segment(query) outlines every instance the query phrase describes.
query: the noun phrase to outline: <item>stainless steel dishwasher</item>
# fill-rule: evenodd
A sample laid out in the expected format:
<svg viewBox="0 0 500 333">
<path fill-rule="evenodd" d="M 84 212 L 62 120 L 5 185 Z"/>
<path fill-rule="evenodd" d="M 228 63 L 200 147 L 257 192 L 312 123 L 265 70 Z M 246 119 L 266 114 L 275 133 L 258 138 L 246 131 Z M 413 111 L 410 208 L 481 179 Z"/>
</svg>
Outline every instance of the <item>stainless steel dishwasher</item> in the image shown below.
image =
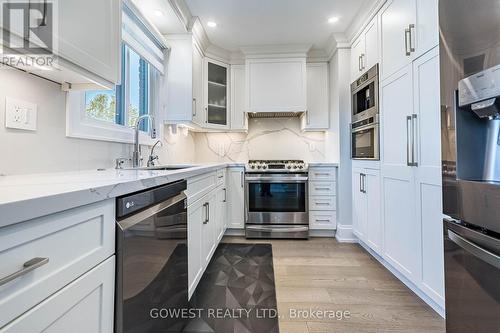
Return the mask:
<svg viewBox="0 0 500 333">
<path fill-rule="evenodd" d="M 134 333 L 181 332 L 186 324 L 185 320 L 171 316 L 156 316 L 161 311 L 171 313 L 188 307 L 188 268 L 186 196 L 183 191 L 187 188 L 185 180 L 116 198 L 117 233 L 116 303 L 115 310 L 115 333 Z"/>
</svg>

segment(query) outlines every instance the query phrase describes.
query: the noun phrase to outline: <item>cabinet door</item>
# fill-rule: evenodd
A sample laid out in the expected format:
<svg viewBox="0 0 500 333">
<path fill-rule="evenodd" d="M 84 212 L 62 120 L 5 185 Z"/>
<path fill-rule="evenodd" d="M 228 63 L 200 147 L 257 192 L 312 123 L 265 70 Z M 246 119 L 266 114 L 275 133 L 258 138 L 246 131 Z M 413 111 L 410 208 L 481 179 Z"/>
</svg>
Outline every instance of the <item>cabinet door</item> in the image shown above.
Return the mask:
<svg viewBox="0 0 500 333">
<path fill-rule="evenodd" d="M 379 62 L 379 35 L 378 33 L 379 29 L 378 16 L 376 16 L 367 26 L 363 33 L 364 37 L 365 47 L 365 51 L 362 57 L 362 66 L 364 72 L 368 70 Z"/>
<path fill-rule="evenodd" d="M 121 12 L 121 0 L 89 0 L 85 1 L 75 0 L 57 1 L 60 15 L 57 17 L 59 26 L 59 54 L 64 58 L 112 83 L 118 83 L 120 74 Z"/>
<path fill-rule="evenodd" d="M 227 191 L 225 187 L 220 187 L 217 191 L 216 202 L 217 200 L 216 219 L 215 221 L 216 225 L 216 243 L 220 242 L 224 234 L 225 228 L 225 223 L 227 215 L 227 204 L 226 206 L 227 198 Z"/>
<path fill-rule="evenodd" d="M 361 59 L 361 55 L 365 53 L 365 46 L 364 35 L 361 35 L 359 38 L 354 41 L 351 47 L 351 81 L 353 81 L 357 79 L 360 75 L 362 71 Z"/>
<path fill-rule="evenodd" d="M 30 310 L 2 328 L 0 332 L 5 333 L 36 333 L 43 332 L 56 333 L 65 332 L 86 333 L 90 332 L 101 333 L 112 333 L 114 324 L 115 255 L 97 266 L 34 307 Z"/>
<path fill-rule="evenodd" d="M 381 55 L 382 63 L 381 67 L 382 79 L 386 78 L 404 67 L 411 62 L 412 54 L 406 54 L 409 50 L 410 36 L 404 32 L 409 28 L 409 26 L 416 23 L 416 7 L 415 0 L 389 0 L 381 10 L 381 30 L 382 34 Z"/>
<path fill-rule="evenodd" d="M 352 184 L 353 206 L 353 230 L 355 235 L 361 240 L 365 243 L 365 222 L 367 219 L 367 207 L 366 196 L 363 189 L 363 180 L 364 174 L 362 169 L 354 168 L 352 175 Z"/>
<path fill-rule="evenodd" d="M 243 229 L 245 221 L 244 187 L 244 167 L 235 167 L 233 168 L 228 168 L 227 180 L 228 216 L 228 228 L 237 229 Z"/>
<path fill-rule="evenodd" d="M 202 229 L 203 223 L 206 219 L 206 215 L 205 201 L 199 200 L 188 207 L 188 285 L 189 298 L 194 292 L 203 272 L 202 255 L 202 236 L 203 238 Z"/>
<path fill-rule="evenodd" d="M 411 154 L 411 115 L 413 111 L 413 85 L 411 64 L 384 82 L 381 89 L 382 121 L 382 184 L 384 220 L 384 246 L 385 258 L 409 279 L 417 283 L 420 264 L 420 228 L 415 217 L 414 169 L 409 165 L 408 158 Z"/>
<path fill-rule="evenodd" d="M 439 44 L 439 34 L 438 11 L 438 0 L 416 0 L 417 11 L 416 28 L 415 32 L 416 34 L 416 57 L 420 56 Z"/>
<path fill-rule="evenodd" d="M 245 83 L 246 85 L 245 76 L 245 65 L 232 65 L 231 68 L 231 130 L 248 130 L 248 122 L 247 115 L 245 111 Z"/>
<path fill-rule="evenodd" d="M 204 118 L 203 85 L 203 56 L 201 52 L 196 43 L 193 43 L 193 67 L 192 71 L 193 77 L 193 116 L 192 118 L 194 123 L 201 126 L 204 122 Z"/>
<path fill-rule="evenodd" d="M 438 49 L 437 47 L 414 62 L 413 66 L 414 86 L 414 101 L 418 134 L 417 138 L 418 152 L 418 166 L 415 170 L 417 218 L 421 226 L 422 240 L 422 287 L 430 297 L 440 305 L 444 306 L 443 237 L 442 226 L 442 197 L 440 127 L 440 94 L 439 59 Z"/>
<path fill-rule="evenodd" d="M 217 204 L 213 192 L 206 197 L 201 200 L 204 201 L 203 206 L 204 214 L 203 212 L 202 230 L 201 234 L 202 240 L 201 239 L 202 249 L 202 264 L 205 269 L 210 261 L 210 260 L 213 253 L 216 240 L 216 214 Z"/>
<path fill-rule="evenodd" d="M 366 195 L 367 213 L 367 218 L 365 223 L 366 227 L 365 238 L 368 245 L 373 250 L 381 255 L 383 230 L 381 221 L 380 178 L 380 173 L 378 170 L 364 169 L 364 183 Z"/>
<path fill-rule="evenodd" d="M 228 65 L 222 63 L 214 60 L 205 59 L 204 79 L 205 81 L 204 93 L 205 101 L 205 114 L 204 116 L 206 127 L 210 128 L 225 129 L 229 129 L 230 122 L 228 109 L 229 109 L 228 93 L 229 75 L 229 70 Z"/>
<path fill-rule="evenodd" d="M 313 63 L 307 65 L 307 110 L 302 119 L 302 124 L 301 126 L 302 130 L 324 130 L 329 128 L 329 100 L 328 63 Z"/>
</svg>

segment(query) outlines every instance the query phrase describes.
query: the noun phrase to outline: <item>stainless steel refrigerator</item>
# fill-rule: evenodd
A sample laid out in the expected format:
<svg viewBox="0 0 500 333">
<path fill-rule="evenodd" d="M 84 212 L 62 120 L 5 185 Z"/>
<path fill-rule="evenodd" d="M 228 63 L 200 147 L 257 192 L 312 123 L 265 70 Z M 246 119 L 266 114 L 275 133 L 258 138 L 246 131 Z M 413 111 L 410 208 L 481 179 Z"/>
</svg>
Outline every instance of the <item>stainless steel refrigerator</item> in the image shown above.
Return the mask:
<svg viewBox="0 0 500 333">
<path fill-rule="evenodd" d="M 500 131 L 500 0 L 439 0 L 441 91 L 443 203 L 444 214 L 450 217 L 444 220 L 446 327 L 448 333 L 475 332 L 500 332 Z"/>
</svg>

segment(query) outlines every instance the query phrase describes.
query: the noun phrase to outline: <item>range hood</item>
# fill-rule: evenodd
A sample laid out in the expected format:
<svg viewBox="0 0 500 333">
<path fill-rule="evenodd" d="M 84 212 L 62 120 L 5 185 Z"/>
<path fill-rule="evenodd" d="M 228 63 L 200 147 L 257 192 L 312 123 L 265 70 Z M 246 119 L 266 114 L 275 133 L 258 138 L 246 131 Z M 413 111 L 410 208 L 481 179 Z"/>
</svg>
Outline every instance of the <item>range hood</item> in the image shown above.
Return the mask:
<svg viewBox="0 0 500 333">
<path fill-rule="evenodd" d="M 248 113 L 248 118 L 288 118 L 299 117 L 304 113 L 302 112 L 252 112 Z"/>
</svg>

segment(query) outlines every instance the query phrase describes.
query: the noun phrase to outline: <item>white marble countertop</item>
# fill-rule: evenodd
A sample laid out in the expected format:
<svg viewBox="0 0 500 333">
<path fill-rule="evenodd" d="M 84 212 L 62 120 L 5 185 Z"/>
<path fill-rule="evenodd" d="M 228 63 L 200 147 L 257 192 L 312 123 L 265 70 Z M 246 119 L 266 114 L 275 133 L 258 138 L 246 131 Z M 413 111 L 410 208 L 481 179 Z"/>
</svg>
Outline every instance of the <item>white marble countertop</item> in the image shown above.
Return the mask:
<svg viewBox="0 0 500 333">
<path fill-rule="evenodd" d="M 134 192 L 175 181 L 188 178 L 222 168 L 232 166 L 244 166 L 244 163 L 216 163 L 212 164 L 194 165 L 192 167 L 175 170 L 122 170 L 108 169 L 100 171 L 95 170 L 22 175 L 0 176 L 0 227 L 20 222 L 61 211 Z"/>
</svg>

